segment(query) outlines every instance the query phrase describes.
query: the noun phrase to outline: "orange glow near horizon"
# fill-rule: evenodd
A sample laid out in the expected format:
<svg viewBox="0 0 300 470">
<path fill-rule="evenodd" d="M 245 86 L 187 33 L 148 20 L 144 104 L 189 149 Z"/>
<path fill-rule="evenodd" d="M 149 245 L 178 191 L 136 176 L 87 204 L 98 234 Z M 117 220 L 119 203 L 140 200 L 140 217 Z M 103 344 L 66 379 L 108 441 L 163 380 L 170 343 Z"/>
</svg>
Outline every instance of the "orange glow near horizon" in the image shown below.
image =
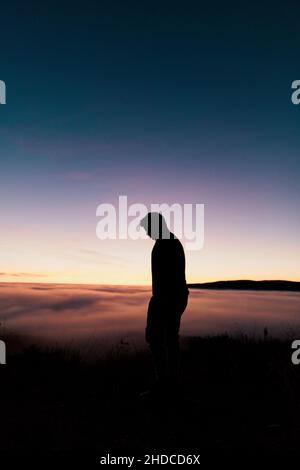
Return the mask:
<svg viewBox="0 0 300 470">
<path fill-rule="evenodd" d="M 23 232 L 8 230 L 3 230 L 0 247 L 1 265 L 0 282 L 27 282 L 83 284 L 136 285 L 151 285 L 151 252 L 153 245 L 153 240 L 98 240 L 95 235 L 95 224 L 85 227 L 76 231 L 66 226 L 62 227 L 49 231 L 41 225 L 37 228 L 28 228 Z M 212 223 L 206 225 L 204 248 L 198 251 L 186 251 L 186 277 L 188 283 L 207 282 L 222 280 L 250 279 L 257 280 L 271 280 L 280 279 L 300 282 L 299 270 L 300 256 L 296 236 L 282 244 L 283 235 L 280 231 L 274 232 L 249 230 L 241 225 L 237 234 L 234 225 L 228 227 L 221 223 L 223 231 L 221 236 L 216 236 L 219 232 Z"/>
</svg>

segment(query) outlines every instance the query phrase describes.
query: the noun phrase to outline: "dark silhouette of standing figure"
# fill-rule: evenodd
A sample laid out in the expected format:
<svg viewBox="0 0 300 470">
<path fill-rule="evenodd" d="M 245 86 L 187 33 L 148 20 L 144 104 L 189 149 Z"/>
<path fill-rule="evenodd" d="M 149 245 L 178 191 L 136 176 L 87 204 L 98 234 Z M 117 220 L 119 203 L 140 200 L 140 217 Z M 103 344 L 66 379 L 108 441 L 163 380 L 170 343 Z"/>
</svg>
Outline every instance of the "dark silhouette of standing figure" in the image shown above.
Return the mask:
<svg viewBox="0 0 300 470">
<path fill-rule="evenodd" d="M 189 292 L 186 284 L 185 273 L 185 256 L 183 246 L 174 234 L 170 232 L 163 216 L 159 213 L 152 212 L 147 214 L 140 224 L 155 242 L 151 257 L 152 279 L 152 296 L 149 303 L 147 315 L 146 338 L 153 356 L 156 375 L 156 390 L 175 389 L 178 378 L 179 358 L 179 334 L 181 317 L 187 305 Z"/>
</svg>

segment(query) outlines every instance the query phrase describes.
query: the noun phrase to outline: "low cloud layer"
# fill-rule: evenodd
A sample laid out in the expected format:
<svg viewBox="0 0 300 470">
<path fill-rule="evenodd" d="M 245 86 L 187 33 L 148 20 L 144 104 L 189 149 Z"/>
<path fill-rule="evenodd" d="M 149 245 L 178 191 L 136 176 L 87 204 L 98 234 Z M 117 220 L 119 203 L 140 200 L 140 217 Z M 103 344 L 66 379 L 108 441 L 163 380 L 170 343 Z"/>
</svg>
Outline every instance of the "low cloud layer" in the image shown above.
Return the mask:
<svg viewBox="0 0 300 470">
<path fill-rule="evenodd" d="M 85 340 L 92 337 L 97 341 L 113 338 L 125 338 L 131 335 L 136 335 L 143 340 L 148 300 L 151 294 L 150 288 L 145 287 L 123 286 L 92 286 L 40 284 L 0 283 L 0 321 L 2 329 L 19 334 L 25 334 L 53 341 Z M 210 335 L 235 332 L 261 334 L 266 325 L 273 334 L 298 328 L 300 324 L 299 313 L 300 293 L 220 291 L 193 290 L 190 294 L 189 305 L 182 319 L 182 335 Z"/>
</svg>

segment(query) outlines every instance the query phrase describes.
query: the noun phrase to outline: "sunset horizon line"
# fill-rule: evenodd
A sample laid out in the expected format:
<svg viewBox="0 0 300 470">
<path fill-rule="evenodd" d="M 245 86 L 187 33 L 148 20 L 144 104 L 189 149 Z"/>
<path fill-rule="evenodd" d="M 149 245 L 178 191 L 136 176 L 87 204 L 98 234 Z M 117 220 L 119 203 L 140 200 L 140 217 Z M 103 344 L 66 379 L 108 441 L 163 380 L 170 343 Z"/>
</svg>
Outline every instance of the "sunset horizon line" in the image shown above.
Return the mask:
<svg viewBox="0 0 300 470">
<path fill-rule="evenodd" d="M 63 282 L 47 281 L 49 282 L 41 281 L 38 282 L 34 281 L 26 281 L 12 280 L 8 281 L 2 280 L 1 279 L 0 284 L 32 284 L 55 285 L 85 286 L 99 286 L 122 287 L 147 287 L 151 288 L 151 283 L 142 283 L 138 284 L 134 283 L 130 283 L 126 284 L 122 283 L 118 284 L 110 283 L 76 282 Z M 213 280 L 203 280 L 199 281 L 187 282 L 188 287 L 195 286 L 195 285 L 220 283 L 233 282 L 288 282 L 295 283 L 300 282 L 300 278 L 296 279 L 282 279 L 278 278 L 274 279 L 266 278 L 255 279 L 251 278 L 238 278 L 219 279 L 217 278 Z"/>
</svg>

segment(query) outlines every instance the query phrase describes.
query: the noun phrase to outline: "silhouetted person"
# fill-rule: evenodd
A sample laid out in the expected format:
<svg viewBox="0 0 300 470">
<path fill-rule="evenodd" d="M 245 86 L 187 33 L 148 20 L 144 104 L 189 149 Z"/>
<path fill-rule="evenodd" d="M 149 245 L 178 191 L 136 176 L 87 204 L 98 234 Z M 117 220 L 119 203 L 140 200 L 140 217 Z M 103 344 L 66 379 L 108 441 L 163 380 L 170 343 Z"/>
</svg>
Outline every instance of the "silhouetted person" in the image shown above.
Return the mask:
<svg viewBox="0 0 300 470">
<path fill-rule="evenodd" d="M 174 387 L 177 380 L 179 361 L 179 333 L 181 317 L 187 305 L 189 292 L 187 288 L 185 276 L 185 258 L 183 246 L 174 234 L 170 232 L 162 215 L 154 212 L 149 214 L 141 221 L 141 225 L 152 239 L 156 240 L 151 257 L 152 279 L 152 296 L 150 300 L 147 315 L 146 338 L 153 356 L 155 367 L 158 390 L 164 390 L 167 386 Z"/>
</svg>

